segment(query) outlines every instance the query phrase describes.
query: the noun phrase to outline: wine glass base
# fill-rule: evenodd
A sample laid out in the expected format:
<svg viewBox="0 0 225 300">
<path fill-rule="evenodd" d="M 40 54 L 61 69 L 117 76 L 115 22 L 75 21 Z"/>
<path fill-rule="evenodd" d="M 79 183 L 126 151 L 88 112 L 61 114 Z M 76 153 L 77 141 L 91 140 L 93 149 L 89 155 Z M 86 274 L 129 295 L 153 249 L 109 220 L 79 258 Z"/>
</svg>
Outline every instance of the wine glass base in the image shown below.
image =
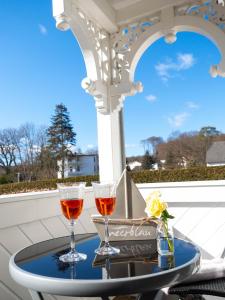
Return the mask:
<svg viewBox="0 0 225 300">
<path fill-rule="evenodd" d="M 104 246 L 95 250 L 95 253 L 99 255 L 103 255 L 107 256 L 110 255 L 115 255 L 120 253 L 120 249 L 113 247 L 110 245 L 108 246 L 104 245 Z"/>
<path fill-rule="evenodd" d="M 66 263 L 77 262 L 81 261 L 86 260 L 87 256 L 86 254 L 75 252 L 76 253 L 70 252 L 69 253 L 62 255 L 59 257 L 59 260 Z"/>
</svg>

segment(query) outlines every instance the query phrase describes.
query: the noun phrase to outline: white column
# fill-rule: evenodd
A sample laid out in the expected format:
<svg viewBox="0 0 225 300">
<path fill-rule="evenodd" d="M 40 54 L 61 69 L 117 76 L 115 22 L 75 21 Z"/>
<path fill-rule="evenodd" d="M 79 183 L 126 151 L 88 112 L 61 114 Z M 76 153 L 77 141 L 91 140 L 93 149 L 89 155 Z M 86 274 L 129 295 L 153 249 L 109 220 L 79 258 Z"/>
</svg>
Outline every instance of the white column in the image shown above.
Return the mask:
<svg viewBox="0 0 225 300">
<path fill-rule="evenodd" d="M 97 110 L 97 123 L 98 141 L 99 161 L 99 165 L 100 181 L 110 181 L 119 179 L 125 166 L 124 136 L 123 127 L 123 114 L 122 110 L 115 110 L 112 112 L 107 114 L 103 114 Z"/>
</svg>

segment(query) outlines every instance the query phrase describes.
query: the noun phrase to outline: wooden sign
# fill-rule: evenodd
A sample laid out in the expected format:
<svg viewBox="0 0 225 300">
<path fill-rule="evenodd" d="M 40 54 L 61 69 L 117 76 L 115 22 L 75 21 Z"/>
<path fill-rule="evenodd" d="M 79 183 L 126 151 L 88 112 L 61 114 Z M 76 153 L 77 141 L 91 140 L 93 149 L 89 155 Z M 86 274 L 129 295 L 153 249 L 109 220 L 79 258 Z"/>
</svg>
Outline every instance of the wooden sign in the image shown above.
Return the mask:
<svg viewBox="0 0 225 300">
<path fill-rule="evenodd" d="M 152 240 L 156 239 L 157 220 L 143 218 L 141 219 L 109 219 L 109 241 L 132 240 Z M 101 240 L 104 240 L 105 233 L 104 222 L 104 218 L 97 216 L 92 216 L 92 219 L 95 225 Z"/>
</svg>

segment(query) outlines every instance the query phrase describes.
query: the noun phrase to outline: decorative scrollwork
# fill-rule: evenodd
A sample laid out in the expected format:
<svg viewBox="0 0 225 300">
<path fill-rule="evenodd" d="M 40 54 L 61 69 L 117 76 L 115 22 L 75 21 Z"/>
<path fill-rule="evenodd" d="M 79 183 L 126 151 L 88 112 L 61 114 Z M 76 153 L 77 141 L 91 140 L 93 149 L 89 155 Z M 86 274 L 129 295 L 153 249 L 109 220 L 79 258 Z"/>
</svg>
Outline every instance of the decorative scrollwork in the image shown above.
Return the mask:
<svg viewBox="0 0 225 300">
<path fill-rule="evenodd" d="M 154 22 L 158 22 L 159 18 L 155 16 L 144 19 L 134 24 L 121 28 L 117 34 L 110 35 L 100 28 L 95 22 L 91 20 L 79 9 L 77 9 L 78 15 L 80 19 L 87 31 L 91 40 L 93 41 L 94 50 L 98 58 L 97 66 L 100 71 L 100 76 L 96 82 L 95 82 L 86 77 L 82 82 L 82 86 L 86 92 L 92 95 L 95 100 L 96 108 L 102 113 L 106 113 L 112 110 L 121 109 L 124 100 L 123 94 L 114 96 L 111 95 L 111 102 L 107 99 L 109 96 L 106 92 L 101 89 L 97 83 L 101 81 L 107 86 L 117 86 L 125 77 L 124 76 L 125 72 L 129 72 L 129 64 L 125 54 L 129 52 L 129 49 L 139 36 L 149 28 Z M 130 90 L 127 94 L 133 94 L 142 90 L 142 86 L 139 82 L 130 86 Z"/>
<path fill-rule="evenodd" d="M 125 74 L 129 72 L 130 67 L 128 62 L 127 55 L 131 50 L 132 45 L 136 42 L 141 35 L 147 31 L 154 25 L 160 21 L 160 13 L 159 13 L 142 19 L 136 22 L 131 23 L 125 26 L 121 26 L 117 33 L 111 35 L 112 63 L 112 84 L 119 84 Z"/>
<path fill-rule="evenodd" d="M 109 39 L 109 36 L 107 32 L 101 28 L 93 21 L 88 18 L 86 14 L 79 9 L 77 8 L 78 15 L 81 21 L 88 32 L 89 36 L 89 37 L 93 43 L 94 47 L 94 49 L 93 49 L 97 55 L 98 59 L 97 66 L 100 71 L 100 79 L 104 82 L 108 82 L 110 75 L 109 69 L 110 61 Z"/>
<path fill-rule="evenodd" d="M 185 4 L 178 6 L 175 7 L 175 15 L 177 16 L 190 15 L 194 16 L 201 17 L 205 20 L 213 23 L 218 26 L 221 30 L 225 32 L 225 1 L 223 0 L 210 0 L 206 1 L 198 0 L 192 0 Z"/>
</svg>

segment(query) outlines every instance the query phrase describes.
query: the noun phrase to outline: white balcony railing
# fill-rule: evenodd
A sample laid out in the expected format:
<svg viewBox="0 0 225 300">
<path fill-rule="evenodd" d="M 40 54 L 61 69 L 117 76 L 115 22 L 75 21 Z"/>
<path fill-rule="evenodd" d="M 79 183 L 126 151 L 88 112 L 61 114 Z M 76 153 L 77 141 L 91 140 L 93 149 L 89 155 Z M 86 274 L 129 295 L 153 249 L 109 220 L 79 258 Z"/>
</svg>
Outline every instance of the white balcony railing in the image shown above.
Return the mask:
<svg viewBox="0 0 225 300">
<path fill-rule="evenodd" d="M 17 285 L 11 278 L 8 271 L 8 262 L 11 254 L 24 247 L 40 241 L 69 234 L 66 221 L 61 214 L 59 203 L 56 191 L 46 191 L 48 192 L 30 193 L 0 196 L 0 299 L 5 300 L 13 300 L 17 299 L 30 300 L 30 296 L 27 290 Z M 151 184 L 139 184 L 138 187 L 145 198 L 149 192 L 156 189 L 161 191 L 163 199 L 168 202 L 169 210 L 175 217 L 174 222 L 175 232 L 178 236 L 188 238 L 199 246 L 202 251 L 203 257 L 207 258 L 220 257 L 224 251 L 225 243 L 223 238 L 225 235 L 225 181 L 206 181 L 202 182 L 163 183 Z M 86 192 L 84 209 L 76 226 L 77 233 L 95 232 L 95 228 L 90 219 L 91 215 L 97 213 L 93 199 L 92 188 L 87 188 Z M 53 297 L 48 295 L 46 299 L 64 299 L 61 297 Z"/>
</svg>

